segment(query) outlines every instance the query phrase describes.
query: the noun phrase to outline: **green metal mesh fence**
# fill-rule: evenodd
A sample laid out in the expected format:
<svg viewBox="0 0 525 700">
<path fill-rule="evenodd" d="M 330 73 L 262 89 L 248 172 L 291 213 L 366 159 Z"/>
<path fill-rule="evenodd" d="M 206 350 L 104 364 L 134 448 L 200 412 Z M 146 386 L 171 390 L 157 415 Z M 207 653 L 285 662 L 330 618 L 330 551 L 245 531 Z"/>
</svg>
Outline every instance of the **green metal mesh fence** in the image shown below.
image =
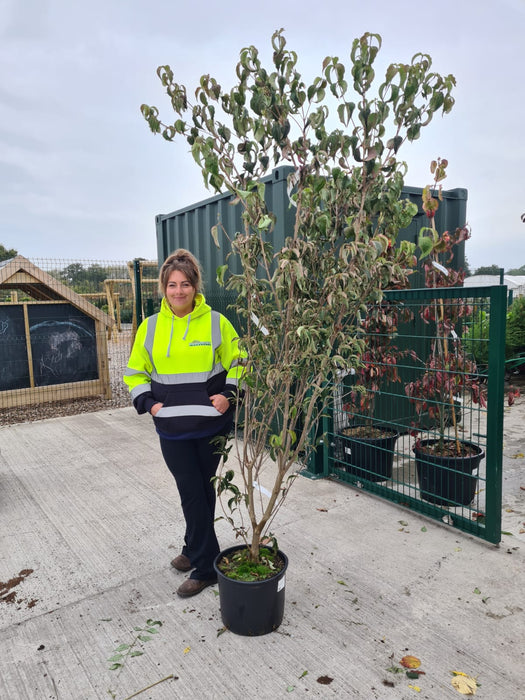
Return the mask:
<svg viewBox="0 0 525 700">
<path fill-rule="evenodd" d="M 505 286 L 488 289 L 431 289 L 389 292 L 382 306 L 371 308 L 363 323 L 366 345 L 362 368 L 341 378 L 334 386 L 333 412 L 324 422 L 328 448 L 324 452 L 323 472 L 493 542 L 500 540 L 505 317 L 506 309 Z"/>
</svg>

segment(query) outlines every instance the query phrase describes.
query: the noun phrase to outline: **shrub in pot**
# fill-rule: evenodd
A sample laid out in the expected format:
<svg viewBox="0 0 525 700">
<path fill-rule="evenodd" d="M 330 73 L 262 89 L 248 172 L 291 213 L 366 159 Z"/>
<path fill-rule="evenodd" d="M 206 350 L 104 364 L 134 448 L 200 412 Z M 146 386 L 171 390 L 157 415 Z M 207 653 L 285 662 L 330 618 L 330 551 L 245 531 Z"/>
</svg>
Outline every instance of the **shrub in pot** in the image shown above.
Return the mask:
<svg viewBox="0 0 525 700">
<path fill-rule="evenodd" d="M 282 29 L 272 36 L 272 66 L 265 68 L 255 46 L 242 49 L 236 70 L 237 84 L 225 91 L 213 77 L 202 75 L 193 105 L 185 87 L 175 82 L 170 66 L 157 69 L 177 116 L 173 123 L 161 123 L 157 107 L 142 105 L 142 112 L 152 131 L 169 140 L 185 138 L 207 186 L 232 194 L 232 205 L 242 207 L 242 231 L 227 231 L 219 221 L 211 232 L 216 245 L 228 248 L 228 261 L 217 270 L 217 279 L 236 294 L 235 309 L 242 322 L 241 344 L 246 351 L 242 427 L 237 421 L 234 441 L 223 447 L 226 462 L 216 481 L 224 515 L 243 544 L 242 565 L 276 567 L 281 558 L 271 527 L 296 475 L 298 463 L 315 450 L 320 418 L 333 397 L 331 383 L 337 374 L 358 366 L 366 345 L 358 330 L 365 305 L 382 300 L 383 290 L 395 283 L 403 283 L 414 260 L 414 244 L 404 241 L 395 246 L 398 231 L 409 224 L 417 208 L 401 196 L 405 166 L 398 154 L 404 142 L 415 140 L 434 114 L 452 109 L 454 78 L 431 72 L 431 57 L 418 53 L 410 63 L 390 64 L 382 81 L 376 88 L 374 63 L 382 42 L 380 36 L 368 33 L 353 41 L 349 71 L 335 56 L 324 59 L 321 74 L 307 86 L 297 69 L 297 54 L 287 48 Z M 294 170 L 288 181 L 292 221 L 283 245 L 274 246 L 272 235 L 276 216 L 267 205 L 262 177 L 277 164 L 291 164 Z M 261 634 L 278 625 L 275 621 L 264 629 L 243 628 L 245 634 Z M 332 103 L 339 126 L 329 129 L 329 107 Z M 229 467 L 228 457 L 234 450 L 239 471 Z M 282 580 L 271 582 L 276 594 L 285 591 Z M 226 603 L 220 578 L 221 610 Z"/>
<path fill-rule="evenodd" d="M 406 394 L 415 405 L 417 414 L 421 417 L 425 414 L 436 432 L 436 437 L 424 440 L 418 439 L 413 447 L 422 497 L 426 500 L 444 505 L 468 505 L 473 499 L 478 478 L 473 475 L 485 453 L 478 445 L 460 440 L 458 423 L 462 412 L 458 410 L 465 395 L 470 395 L 472 402 L 486 405 L 485 388 L 479 377 L 475 361 L 461 337 L 461 323 L 472 315 L 472 307 L 463 299 L 454 299 L 454 303 L 434 296 L 421 310 L 421 319 L 433 328 L 429 354 L 424 363 L 424 371 L 418 379 L 405 385 Z M 465 271 L 450 268 L 455 246 L 470 238 L 470 230 L 465 225 L 452 233 L 446 232 L 440 235 L 436 230 L 434 217 L 441 197 L 441 185 L 437 185 L 446 176 L 447 161 L 439 159 L 431 164 L 431 170 L 435 177 L 434 186 L 435 199 L 429 186 L 423 190 L 423 206 L 431 225 L 421 230 L 418 244 L 425 262 L 425 285 L 429 288 L 442 288 L 462 286 Z"/>
<path fill-rule="evenodd" d="M 408 321 L 412 314 L 406 307 L 383 300 L 381 303 L 369 305 L 363 318 L 360 330 L 365 338 L 365 350 L 360 359 L 359 365 L 352 373 L 353 385 L 344 398 L 343 409 L 349 425 L 342 428 L 336 440 L 336 452 L 345 465 L 346 470 L 359 478 L 374 481 L 383 481 L 392 478 L 395 443 L 400 434 L 396 428 L 383 424 L 375 419 L 375 409 L 377 400 L 386 384 L 400 382 L 398 370 L 398 362 L 400 358 L 409 354 L 417 359 L 413 351 L 401 351 L 394 343 L 399 321 Z"/>
</svg>

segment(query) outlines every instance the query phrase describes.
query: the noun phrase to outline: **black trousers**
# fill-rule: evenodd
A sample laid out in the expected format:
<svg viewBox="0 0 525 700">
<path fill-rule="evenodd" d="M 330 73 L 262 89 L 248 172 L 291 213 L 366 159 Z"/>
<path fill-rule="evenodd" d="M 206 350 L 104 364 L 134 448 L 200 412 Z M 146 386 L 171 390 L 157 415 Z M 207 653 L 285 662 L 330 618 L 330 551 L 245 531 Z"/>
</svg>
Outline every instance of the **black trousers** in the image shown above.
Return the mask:
<svg viewBox="0 0 525 700">
<path fill-rule="evenodd" d="M 160 438 L 161 449 L 165 461 L 176 482 L 186 523 L 186 528 L 182 553 L 189 558 L 194 569 L 189 578 L 204 580 L 217 578 L 213 567 L 213 562 L 219 551 L 219 547 L 214 526 L 216 498 L 216 491 L 211 479 L 216 473 L 221 457 L 217 452 L 218 447 L 213 441 L 217 436 L 212 437 L 188 440 L 171 440 Z"/>
</svg>

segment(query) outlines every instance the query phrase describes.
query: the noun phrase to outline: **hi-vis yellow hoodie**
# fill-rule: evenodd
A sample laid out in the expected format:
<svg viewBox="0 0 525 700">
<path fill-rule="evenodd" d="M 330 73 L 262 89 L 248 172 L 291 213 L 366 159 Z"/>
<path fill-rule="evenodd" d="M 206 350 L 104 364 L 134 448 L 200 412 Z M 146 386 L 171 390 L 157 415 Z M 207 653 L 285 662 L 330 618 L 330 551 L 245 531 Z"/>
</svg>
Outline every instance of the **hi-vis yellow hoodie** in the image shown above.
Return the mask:
<svg viewBox="0 0 525 700">
<path fill-rule="evenodd" d="M 237 334 L 231 323 L 221 314 L 211 309 L 202 294 L 196 294 L 195 307 L 191 313 L 181 318 L 173 314 L 167 302 L 163 299 L 160 312 L 144 320 L 138 329 L 124 378 L 138 414 L 148 412 L 156 402 L 164 404 L 153 419 L 158 433 L 164 437 L 174 439 L 190 439 L 215 435 L 222 431 L 231 421 L 243 369 Z M 223 415 L 215 409 L 209 397 L 221 393 L 230 400 L 230 408 Z"/>
</svg>

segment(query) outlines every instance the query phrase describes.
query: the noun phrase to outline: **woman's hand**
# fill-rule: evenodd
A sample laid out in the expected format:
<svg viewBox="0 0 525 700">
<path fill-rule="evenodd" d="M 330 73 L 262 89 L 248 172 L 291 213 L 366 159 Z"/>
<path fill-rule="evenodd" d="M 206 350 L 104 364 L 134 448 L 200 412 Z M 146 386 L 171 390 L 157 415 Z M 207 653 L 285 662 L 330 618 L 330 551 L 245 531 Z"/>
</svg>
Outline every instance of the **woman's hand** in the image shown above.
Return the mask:
<svg viewBox="0 0 525 700">
<path fill-rule="evenodd" d="M 150 412 L 152 416 L 156 416 L 156 415 L 161 408 L 163 407 L 163 403 L 157 402 L 159 403 L 156 403 L 151 407 Z"/>
<path fill-rule="evenodd" d="M 210 400 L 214 407 L 219 413 L 224 414 L 229 408 L 230 404 L 227 398 L 221 394 L 218 394 L 210 396 Z"/>
</svg>

